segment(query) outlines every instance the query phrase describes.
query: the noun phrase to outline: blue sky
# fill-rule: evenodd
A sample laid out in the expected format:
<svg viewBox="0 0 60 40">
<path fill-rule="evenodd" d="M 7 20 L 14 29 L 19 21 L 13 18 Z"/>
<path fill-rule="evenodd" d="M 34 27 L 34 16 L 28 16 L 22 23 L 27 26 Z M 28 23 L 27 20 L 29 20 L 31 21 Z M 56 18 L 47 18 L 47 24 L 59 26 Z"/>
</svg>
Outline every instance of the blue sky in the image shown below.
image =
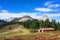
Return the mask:
<svg viewBox="0 0 60 40">
<path fill-rule="evenodd" d="M 48 15 L 51 19 L 56 19 L 54 20 L 60 21 L 60 1 L 58 0 L 0 0 L 0 19 L 6 19 L 12 17 L 20 17 L 26 15 L 28 15 L 34 18 L 39 18 L 44 15 Z"/>
</svg>

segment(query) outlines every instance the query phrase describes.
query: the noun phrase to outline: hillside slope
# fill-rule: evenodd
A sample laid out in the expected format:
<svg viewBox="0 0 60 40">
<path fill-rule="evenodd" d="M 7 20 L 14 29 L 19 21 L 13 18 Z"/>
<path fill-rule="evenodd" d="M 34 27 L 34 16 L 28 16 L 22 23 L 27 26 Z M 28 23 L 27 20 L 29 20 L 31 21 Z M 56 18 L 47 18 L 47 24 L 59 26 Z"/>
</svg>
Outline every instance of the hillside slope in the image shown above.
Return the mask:
<svg viewBox="0 0 60 40">
<path fill-rule="evenodd" d="M 4 28 L 0 29 L 0 32 L 3 32 L 11 30 L 20 28 L 21 29 L 25 28 L 21 25 L 17 24 L 13 24 L 11 25 L 5 26 Z"/>
</svg>

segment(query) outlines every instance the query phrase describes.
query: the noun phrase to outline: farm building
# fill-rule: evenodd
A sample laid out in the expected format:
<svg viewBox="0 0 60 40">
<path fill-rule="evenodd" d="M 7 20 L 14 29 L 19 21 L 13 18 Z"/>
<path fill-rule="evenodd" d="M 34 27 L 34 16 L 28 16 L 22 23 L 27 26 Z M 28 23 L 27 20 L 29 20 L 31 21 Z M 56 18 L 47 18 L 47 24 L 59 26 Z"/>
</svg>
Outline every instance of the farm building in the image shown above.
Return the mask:
<svg viewBox="0 0 60 40">
<path fill-rule="evenodd" d="M 38 32 L 50 31 L 54 31 L 56 29 L 52 28 L 41 28 L 37 30 L 39 31 Z"/>
</svg>

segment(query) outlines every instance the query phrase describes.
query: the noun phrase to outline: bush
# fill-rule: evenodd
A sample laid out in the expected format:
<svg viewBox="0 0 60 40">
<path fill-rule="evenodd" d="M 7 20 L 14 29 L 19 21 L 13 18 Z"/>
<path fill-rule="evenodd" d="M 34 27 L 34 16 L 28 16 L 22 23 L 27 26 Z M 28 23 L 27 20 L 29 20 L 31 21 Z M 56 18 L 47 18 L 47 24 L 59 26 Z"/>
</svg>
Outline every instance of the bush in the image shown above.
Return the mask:
<svg viewBox="0 0 60 40">
<path fill-rule="evenodd" d="M 31 29 L 30 32 L 32 33 L 36 33 L 38 31 L 35 29 Z"/>
</svg>

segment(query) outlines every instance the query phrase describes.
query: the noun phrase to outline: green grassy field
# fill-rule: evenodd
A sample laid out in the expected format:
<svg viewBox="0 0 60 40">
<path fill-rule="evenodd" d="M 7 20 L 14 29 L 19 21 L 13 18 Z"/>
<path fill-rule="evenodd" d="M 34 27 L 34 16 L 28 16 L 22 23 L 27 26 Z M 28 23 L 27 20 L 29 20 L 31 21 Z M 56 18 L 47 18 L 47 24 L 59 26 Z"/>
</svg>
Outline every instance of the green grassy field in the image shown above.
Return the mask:
<svg viewBox="0 0 60 40">
<path fill-rule="evenodd" d="M 43 32 L 38 33 L 40 32 L 34 33 L 29 33 L 31 32 L 27 29 L 24 29 L 16 32 L 12 32 L 5 34 L 0 34 L 0 40 L 5 39 L 6 39 L 10 38 L 8 39 L 15 38 L 13 39 L 17 38 L 17 39 L 22 36 L 22 37 L 26 38 L 25 39 L 21 38 L 24 40 L 26 39 L 27 38 L 33 40 L 35 40 L 35 38 L 39 40 L 60 40 L 60 31 L 47 32 L 45 32 L 41 33 Z M 43 39 L 38 39 L 41 38 Z"/>
<path fill-rule="evenodd" d="M 29 30 L 25 29 L 21 29 L 23 30 L 20 30 L 16 32 L 10 32 L 6 34 L 0 34 L 0 38 L 8 38 L 14 36 L 25 35 L 26 35 L 30 34 Z"/>
</svg>

